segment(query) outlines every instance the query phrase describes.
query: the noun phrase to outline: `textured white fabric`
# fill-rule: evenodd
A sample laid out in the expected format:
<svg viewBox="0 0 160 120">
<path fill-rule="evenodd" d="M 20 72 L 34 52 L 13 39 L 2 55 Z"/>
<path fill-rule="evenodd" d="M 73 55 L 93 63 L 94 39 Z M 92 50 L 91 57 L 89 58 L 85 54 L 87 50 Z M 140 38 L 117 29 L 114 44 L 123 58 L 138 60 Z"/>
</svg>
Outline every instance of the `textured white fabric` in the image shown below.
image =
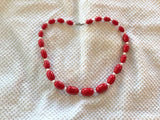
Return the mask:
<svg viewBox="0 0 160 120">
<path fill-rule="evenodd" d="M 160 119 L 160 44 L 160 0 L 154 0 L 80 0 L 1 0 L 0 3 L 0 120 L 96 120 L 119 119 Z M 108 16 L 119 21 L 126 31 L 130 38 L 130 50 L 127 56 L 127 62 L 124 64 L 122 72 L 118 75 L 114 84 L 103 94 L 91 97 L 71 96 L 61 91 L 55 89 L 52 83 L 47 80 L 43 63 L 37 43 L 38 39 L 38 32 L 42 23 L 46 22 L 50 18 L 57 18 L 61 17 L 65 19 L 70 19 L 76 22 L 85 22 L 86 19 L 91 18 L 93 19 L 97 16 Z M 49 28 L 45 36 L 45 43 L 52 69 L 55 73 L 57 79 L 62 81 L 68 85 L 74 85 L 80 88 L 87 87 L 93 87 L 106 81 L 107 76 L 111 74 L 115 65 L 117 64 L 122 53 L 122 43 L 121 36 L 115 27 L 107 23 L 98 23 L 88 26 L 75 26 L 71 27 L 66 25 L 56 24 Z"/>
</svg>

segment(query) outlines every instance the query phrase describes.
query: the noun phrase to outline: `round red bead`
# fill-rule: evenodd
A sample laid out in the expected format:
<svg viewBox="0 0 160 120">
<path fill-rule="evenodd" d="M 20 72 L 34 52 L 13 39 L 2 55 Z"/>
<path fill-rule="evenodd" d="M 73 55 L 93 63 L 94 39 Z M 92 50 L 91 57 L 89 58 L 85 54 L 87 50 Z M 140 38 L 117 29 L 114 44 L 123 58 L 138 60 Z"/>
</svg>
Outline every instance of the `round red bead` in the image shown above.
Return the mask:
<svg viewBox="0 0 160 120">
<path fill-rule="evenodd" d="M 39 39 L 38 42 L 39 47 L 44 47 L 44 43 L 43 39 Z"/>
<path fill-rule="evenodd" d="M 64 23 L 64 19 L 63 18 L 59 18 L 56 20 L 60 23 Z"/>
<path fill-rule="evenodd" d="M 124 32 L 124 28 L 121 26 L 119 26 L 119 30 L 120 32 Z"/>
<path fill-rule="evenodd" d="M 42 49 L 41 52 L 42 59 L 43 58 L 47 58 L 47 54 L 46 50 Z"/>
<path fill-rule="evenodd" d="M 88 19 L 87 21 L 86 19 L 86 24 L 92 24 L 93 22 L 93 20 L 92 19 Z"/>
<path fill-rule="evenodd" d="M 104 21 L 109 22 L 111 19 L 108 17 L 104 17 Z"/>
<path fill-rule="evenodd" d="M 107 83 L 112 84 L 113 84 L 116 78 L 115 75 L 110 75 L 107 80 Z"/>
<path fill-rule="evenodd" d="M 98 85 L 96 88 L 97 93 L 103 93 L 104 92 L 108 89 L 108 85 L 105 83 L 101 83 L 103 84 Z"/>
<path fill-rule="evenodd" d="M 43 66 L 44 64 L 45 69 L 51 68 L 50 67 L 50 62 L 47 60 L 45 60 Z"/>
<path fill-rule="evenodd" d="M 55 23 L 55 19 L 51 19 L 47 22 L 50 24 L 54 24 Z"/>
<path fill-rule="evenodd" d="M 38 37 L 43 37 L 43 31 L 41 29 L 38 34 L 40 36 Z"/>
<path fill-rule="evenodd" d="M 114 25 L 118 25 L 120 23 L 116 20 L 112 20 L 112 22 Z"/>
<path fill-rule="evenodd" d="M 95 20 L 97 22 L 101 21 L 103 19 L 100 17 L 96 17 Z"/>
<path fill-rule="evenodd" d="M 126 43 L 123 47 L 123 52 L 128 52 L 129 50 L 129 45 L 127 44 Z"/>
<path fill-rule="evenodd" d="M 127 55 L 122 55 L 120 59 L 120 62 L 124 63 L 125 62 L 127 57 L 125 56 Z"/>
<path fill-rule="evenodd" d="M 65 22 L 69 25 L 73 25 L 73 21 L 69 20 L 68 20 Z"/>
<path fill-rule="evenodd" d="M 115 66 L 114 71 L 116 74 L 120 73 L 122 69 L 122 65 L 119 64 Z"/>
<path fill-rule="evenodd" d="M 123 40 L 124 42 L 128 42 L 129 40 L 129 38 L 127 34 L 125 33 L 123 36 Z"/>
<path fill-rule="evenodd" d="M 81 90 L 81 94 L 84 96 L 91 96 L 95 93 L 94 92 L 93 88 L 84 88 Z"/>
<path fill-rule="evenodd" d="M 48 70 L 46 74 L 49 80 L 52 81 L 56 78 L 55 77 L 54 73 L 50 70 Z"/>
<path fill-rule="evenodd" d="M 61 81 L 55 81 L 54 84 L 56 88 L 61 90 L 64 89 L 65 86 L 64 85 Z"/>
<path fill-rule="evenodd" d="M 73 86 L 68 86 L 66 90 L 66 92 L 72 95 L 77 95 L 79 93 L 79 89 L 77 87 Z"/>
<path fill-rule="evenodd" d="M 47 28 L 47 23 L 44 23 L 41 28 L 44 30 Z"/>
</svg>

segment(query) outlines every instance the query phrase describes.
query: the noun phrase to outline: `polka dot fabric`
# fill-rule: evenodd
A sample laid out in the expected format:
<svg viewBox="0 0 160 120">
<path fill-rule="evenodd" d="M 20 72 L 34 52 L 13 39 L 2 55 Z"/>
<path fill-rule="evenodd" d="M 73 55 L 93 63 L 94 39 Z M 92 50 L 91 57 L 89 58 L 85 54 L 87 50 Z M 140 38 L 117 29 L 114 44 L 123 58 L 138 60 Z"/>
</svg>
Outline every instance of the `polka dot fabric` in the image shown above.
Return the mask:
<svg viewBox="0 0 160 120">
<path fill-rule="evenodd" d="M 112 0 L 108 1 L 94 0 L 77 0 L 65 1 L 59 0 L 46 1 L 6 0 L 2 0 L 0 7 L 0 65 L 0 119 L 5 120 L 11 120 L 15 119 L 22 120 L 93 120 L 130 119 L 160 119 L 160 98 L 159 89 L 160 79 L 159 75 L 160 61 L 160 28 L 160 1 L 147 0 L 143 1 L 135 0 L 125 1 L 127 0 Z M 47 79 L 44 66 L 51 68 L 58 80 L 67 84 L 71 84 L 81 89 L 87 87 L 95 87 L 107 81 L 114 84 L 108 87 L 106 92 L 95 96 L 86 97 L 70 95 L 55 88 L 53 83 Z M 58 24 L 51 27 L 44 24 L 42 29 L 46 29 L 46 33 L 38 33 L 44 36 L 44 43 L 40 42 L 41 46 L 45 45 L 49 62 L 43 63 L 39 49 L 37 33 L 44 23 L 50 19 L 52 19 L 49 24 L 54 24 L 56 18 L 62 18 L 76 22 L 84 23 L 88 19 L 94 19 L 99 16 L 104 17 L 106 16 L 119 21 L 117 28 L 107 23 L 97 22 L 88 26 L 78 25 L 80 26 L 73 26 Z M 123 28 L 118 28 L 120 26 L 124 27 L 125 31 L 129 37 L 129 49 L 126 62 L 123 66 L 122 71 L 116 77 L 115 82 L 113 75 L 108 81 L 107 77 L 112 73 L 114 68 L 120 60 L 124 61 L 125 57 L 121 58 L 122 50 L 128 51 L 127 45 L 124 49 L 122 38 L 119 30 L 123 31 Z M 61 90 L 64 85 L 55 85 Z M 50 72 L 51 81 L 54 77 Z M 43 50 L 43 52 L 44 58 L 47 56 Z M 107 17 L 105 21 L 110 21 Z M 115 20 L 114 24 L 118 24 Z M 126 35 L 124 40 L 127 40 Z M 68 24 L 72 24 L 70 21 Z M 99 20 L 100 18 L 95 19 Z"/>
</svg>

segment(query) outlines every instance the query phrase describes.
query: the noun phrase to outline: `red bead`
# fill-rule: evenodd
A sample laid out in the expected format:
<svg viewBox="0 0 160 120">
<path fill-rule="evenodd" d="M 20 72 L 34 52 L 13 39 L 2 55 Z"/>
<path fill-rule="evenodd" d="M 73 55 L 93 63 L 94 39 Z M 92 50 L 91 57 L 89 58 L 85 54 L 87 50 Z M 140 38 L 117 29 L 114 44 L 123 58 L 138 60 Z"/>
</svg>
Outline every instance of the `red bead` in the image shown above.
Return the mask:
<svg viewBox="0 0 160 120">
<path fill-rule="evenodd" d="M 69 25 L 73 25 L 73 21 L 69 20 L 68 20 L 65 22 Z"/>
<path fill-rule="evenodd" d="M 86 19 L 86 24 L 92 24 L 93 22 L 93 20 L 92 19 L 88 19 L 87 21 Z"/>
<path fill-rule="evenodd" d="M 103 19 L 100 17 L 96 17 L 95 20 L 97 22 L 101 21 Z"/>
<path fill-rule="evenodd" d="M 42 49 L 41 52 L 42 59 L 43 58 L 47 58 L 47 54 L 46 50 Z"/>
<path fill-rule="evenodd" d="M 66 92 L 72 95 L 77 95 L 79 93 L 79 89 L 77 87 L 73 86 L 68 86 L 66 90 Z"/>
<path fill-rule="evenodd" d="M 43 37 L 43 31 L 41 29 L 38 34 L 40 36 L 38 37 Z"/>
<path fill-rule="evenodd" d="M 47 28 L 47 23 L 44 23 L 41 28 L 44 30 Z"/>
<path fill-rule="evenodd" d="M 116 78 L 115 75 L 110 75 L 107 80 L 107 83 L 112 84 L 113 84 Z"/>
<path fill-rule="evenodd" d="M 120 23 L 116 20 L 112 20 L 112 22 L 114 25 L 118 25 Z"/>
<path fill-rule="evenodd" d="M 44 47 L 44 43 L 43 39 L 39 39 L 38 42 L 39 47 Z"/>
<path fill-rule="evenodd" d="M 128 42 L 129 40 L 129 38 L 127 34 L 125 33 L 123 36 L 123 40 L 124 42 Z"/>
<path fill-rule="evenodd" d="M 115 66 L 114 71 L 116 74 L 120 73 L 122 69 L 122 65 L 119 64 Z"/>
<path fill-rule="evenodd" d="M 108 17 L 104 17 L 104 21 L 109 22 L 111 19 Z"/>
<path fill-rule="evenodd" d="M 48 70 L 46 74 L 49 80 L 52 81 L 56 78 L 55 77 L 54 73 L 50 70 Z"/>
<path fill-rule="evenodd" d="M 93 88 L 84 88 L 81 90 L 81 94 L 84 96 L 91 96 L 95 93 L 94 92 Z"/>
<path fill-rule="evenodd" d="M 56 20 L 60 23 L 64 23 L 64 19 L 63 18 L 59 18 Z"/>
<path fill-rule="evenodd" d="M 124 32 L 124 28 L 121 26 L 119 26 L 119 30 L 120 32 Z"/>
<path fill-rule="evenodd" d="M 50 62 L 47 60 L 45 60 L 43 66 L 44 64 L 45 69 L 51 68 L 50 67 Z"/>
<path fill-rule="evenodd" d="M 120 59 L 120 62 L 123 63 L 125 62 L 127 57 L 125 56 L 127 55 L 122 55 Z"/>
<path fill-rule="evenodd" d="M 123 52 L 128 52 L 129 50 L 129 45 L 127 44 L 126 43 L 123 47 Z"/>
<path fill-rule="evenodd" d="M 64 85 L 61 81 L 55 81 L 54 84 L 56 88 L 61 90 L 64 89 L 65 86 Z"/>
<path fill-rule="evenodd" d="M 96 88 L 97 93 L 103 93 L 104 92 L 108 89 L 108 85 L 105 83 L 101 83 L 103 84 L 98 85 Z"/>
<path fill-rule="evenodd" d="M 51 19 L 47 22 L 50 24 L 54 24 L 55 23 L 55 19 Z"/>
</svg>

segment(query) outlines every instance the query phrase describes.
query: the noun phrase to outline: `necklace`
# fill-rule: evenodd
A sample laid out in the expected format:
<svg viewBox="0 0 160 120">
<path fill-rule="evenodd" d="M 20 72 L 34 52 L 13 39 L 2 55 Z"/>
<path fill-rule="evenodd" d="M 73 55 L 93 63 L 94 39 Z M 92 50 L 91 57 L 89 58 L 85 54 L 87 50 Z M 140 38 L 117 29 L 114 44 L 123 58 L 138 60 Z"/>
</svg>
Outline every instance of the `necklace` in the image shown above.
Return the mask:
<svg viewBox="0 0 160 120">
<path fill-rule="evenodd" d="M 42 24 L 41 29 L 38 34 L 39 37 L 38 44 L 41 49 L 41 55 L 44 60 L 44 61 L 43 65 L 46 70 L 46 75 L 49 80 L 53 82 L 55 87 L 60 90 L 65 90 L 68 94 L 72 95 L 76 95 L 79 93 L 84 96 L 91 96 L 95 94 L 93 93 L 101 93 L 105 92 L 108 88 L 109 85 L 113 84 L 116 78 L 116 75 L 120 73 L 122 69 L 123 63 L 125 63 L 127 57 L 126 54 L 129 50 L 129 38 L 127 34 L 123 32 L 125 31 L 123 27 L 121 26 L 119 26 L 119 22 L 116 20 L 112 20 L 108 17 L 103 17 L 105 18 L 100 17 L 96 17 L 94 20 L 90 19 L 86 20 L 86 23 L 74 23 L 73 21 L 69 20 L 66 21 L 62 18 L 58 18 L 57 20 L 53 19 L 51 19 L 46 23 Z M 96 89 L 90 88 L 85 88 L 81 89 L 81 90 L 74 86 L 65 86 L 65 84 L 63 82 L 55 80 L 55 76 L 53 72 L 50 69 L 50 63 L 48 59 L 47 58 L 47 53 L 44 47 L 44 42 L 43 38 L 44 32 L 47 28 L 49 24 L 50 25 L 57 23 L 55 22 L 62 24 L 66 24 L 71 26 L 74 25 L 85 25 L 83 24 L 89 25 L 94 23 L 95 22 L 108 22 L 115 26 L 117 26 L 118 30 L 122 33 L 122 38 L 124 42 L 123 49 L 123 54 L 120 58 L 120 63 L 115 66 L 112 74 L 108 76 L 106 83 L 102 83 L 95 88 Z"/>
</svg>

